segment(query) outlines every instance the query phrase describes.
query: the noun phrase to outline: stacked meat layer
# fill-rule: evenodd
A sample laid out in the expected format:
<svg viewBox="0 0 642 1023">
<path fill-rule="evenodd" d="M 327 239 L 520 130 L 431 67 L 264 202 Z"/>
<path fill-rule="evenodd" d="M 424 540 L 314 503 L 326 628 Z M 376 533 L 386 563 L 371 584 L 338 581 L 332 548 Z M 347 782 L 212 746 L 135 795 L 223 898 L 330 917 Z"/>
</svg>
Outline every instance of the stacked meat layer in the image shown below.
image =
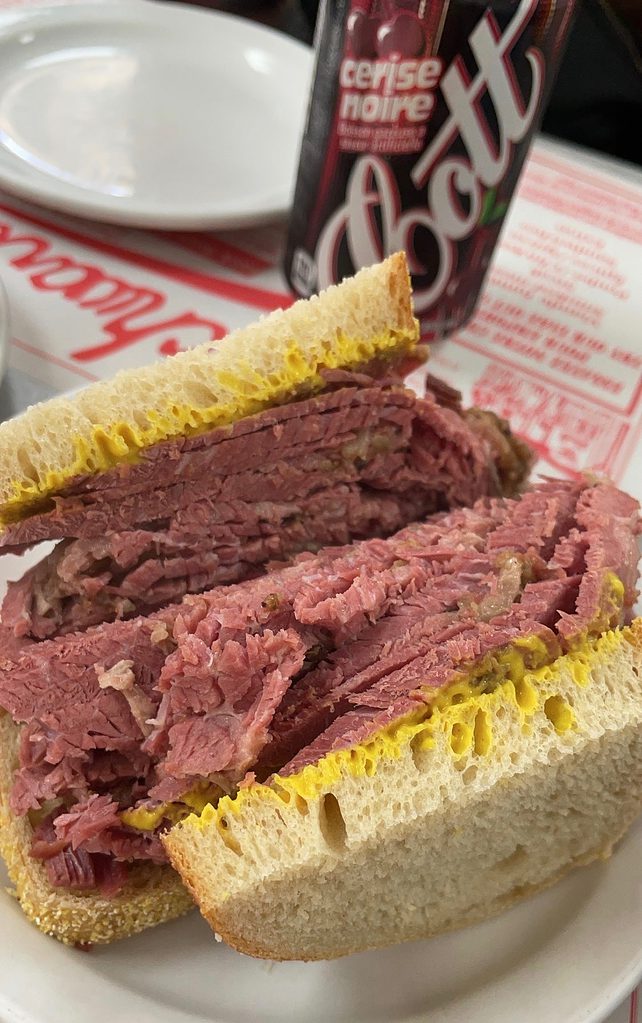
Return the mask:
<svg viewBox="0 0 642 1023">
<path fill-rule="evenodd" d="M 51 554 L 10 588 L 2 609 L 2 624 L 13 637 L 42 640 L 102 622 L 150 612 L 183 596 L 257 575 L 268 561 L 289 559 L 299 552 L 367 537 L 388 535 L 409 522 L 441 509 L 470 504 L 481 495 L 510 493 L 525 479 L 531 454 L 492 414 L 477 410 L 461 411 L 456 393 L 434 380 L 424 399 L 405 389 L 399 381 L 333 370 L 324 392 L 195 436 L 156 445 L 143 452 L 140 461 L 72 482 L 45 507 L 3 530 L 3 549 L 16 552 L 42 540 L 62 540 Z"/>
<path fill-rule="evenodd" d="M 16 813 L 32 812 L 37 823 L 33 854 L 45 860 L 52 884 L 114 891 L 123 883 L 129 859 L 164 860 L 158 833 L 200 801 L 236 787 L 250 771 L 263 779 L 275 770 L 288 775 L 330 751 L 358 744 L 389 723 L 405 716 L 463 677 L 482 687 L 501 681 L 502 653 L 519 643 L 527 667 L 550 662 L 587 634 L 597 634 L 626 621 L 636 595 L 638 504 L 608 483 L 547 481 L 518 499 L 482 498 L 470 508 L 438 514 L 391 536 L 301 555 L 294 562 L 238 584 L 222 586 L 150 614 L 33 644 L 0 663 L 0 704 L 24 725 L 12 804 Z"/>
</svg>

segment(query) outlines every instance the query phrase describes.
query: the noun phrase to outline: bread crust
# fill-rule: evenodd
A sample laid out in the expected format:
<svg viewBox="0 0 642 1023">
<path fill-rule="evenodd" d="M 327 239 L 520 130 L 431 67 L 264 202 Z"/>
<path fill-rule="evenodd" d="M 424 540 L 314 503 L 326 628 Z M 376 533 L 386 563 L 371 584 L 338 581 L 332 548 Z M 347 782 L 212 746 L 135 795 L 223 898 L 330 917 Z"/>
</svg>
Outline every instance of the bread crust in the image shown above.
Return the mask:
<svg viewBox="0 0 642 1023">
<path fill-rule="evenodd" d="M 109 900 L 97 892 L 76 894 L 51 887 L 43 863 L 29 857 L 32 830 L 27 817 L 17 818 L 10 810 L 9 799 L 15 768 L 20 729 L 13 722 L 8 714 L 0 712 L 0 852 L 6 863 L 14 894 L 28 918 L 44 932 L 67 944 L 107 943 L 136 933 L 179 916 L 193 908 L 193 902 L 177 874 L 171 867 L 148 864 L 135 865 L 131 870 L 129 880 L 120 894 Z"/>
</svg>

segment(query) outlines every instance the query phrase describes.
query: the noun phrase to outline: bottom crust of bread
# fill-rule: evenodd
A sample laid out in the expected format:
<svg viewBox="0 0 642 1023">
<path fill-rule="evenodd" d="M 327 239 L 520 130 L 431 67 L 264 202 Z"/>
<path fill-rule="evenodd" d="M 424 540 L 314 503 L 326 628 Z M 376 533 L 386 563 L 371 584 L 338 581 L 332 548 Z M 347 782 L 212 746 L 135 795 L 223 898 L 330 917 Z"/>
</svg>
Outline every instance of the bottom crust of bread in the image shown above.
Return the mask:
<svg viewBox="0 0 642 1023">
<path fill-rule="evenodd" d="M 304 769 L 300 775 L 244 790 L 235 801 L 223 800 L 218 811 L 184 821 L 164 839 L 167 849 L 214 930 L 241 952 L 275 960 L 328 958 L 430 936 L 480 921 L 553 884 L 573 867 L 608 857 L 642 806 L 642 624 L 639 619 L 631 629 L 608 633 L 576 656 L 568 656 L 520 681 L 435 715 L 427 738 L 409 728 L 394 750 L 372 744 L 366 772 L 350 770 L 350 757 L 336 758 L 329 785 L 329 765 Z M 473 713 L 471 747 L 462 753 L 455 726 Z"/>
<path fill-rule="evenodd" d="M 194 903 L 175 871 L 169 866 L 141 864 L 132 868 L 129 881 L 120 894 L 110 900 L 96 892 L 76 893 L 52 887 L 42 863 L 29 857 L 32 831 L 27 818 L 17 818 L 9 809 L 9 799 L 15 768 L 19 730 L 8 714 L 0 713 L 0 852 L 6 863 L 13 891 L 27 917 L 44 932 L 68 944 L 106 943 L 128 936 L 186 913 Z"/>
</svg>

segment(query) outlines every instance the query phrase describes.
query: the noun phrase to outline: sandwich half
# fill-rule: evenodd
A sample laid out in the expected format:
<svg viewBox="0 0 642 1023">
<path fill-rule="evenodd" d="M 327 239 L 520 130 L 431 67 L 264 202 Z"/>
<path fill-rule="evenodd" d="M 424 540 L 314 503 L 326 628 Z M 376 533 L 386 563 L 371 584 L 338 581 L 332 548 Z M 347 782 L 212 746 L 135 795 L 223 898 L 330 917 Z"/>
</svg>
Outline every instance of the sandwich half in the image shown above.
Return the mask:
<svg viewBox="0 0 642 1023">
<path fill-rule="evenodd" d="M 226 650 L 220 678 L 248 686 L 230 697 L 242 751 L 225 750 L 214 734 L 197 740 L 202 759 L 192 756 L 188 724 L 173 721 L 175 709 L 165 690 L 187 649 L 204 641 L 202 617 L 219 602 L 223 611 L 244 602 L 244 587 L 263 587 L 260 614 L 276 614 L 271 573 L 288 571 L 291 588 L 313 553 L 325 566 L 355 541 L 376 544 L 418 519 L 519 492 L 529 469 L 531 452 L 490 412 L 463 409 L 458 394 L 431 377 L 422 397 L 404 387 L 404 375 L 422 361 L 404 256 L 395 256 L 327 292 L 209 345 L 42 404 L 0 427 L 0 551 L 16 554 L 45 540 L 58 543 L 35 567 L 9 586 L 0 617 L 0 847 L 22 908 L 42 929 L 66 942 L 110 941 L 179 914 L 192 902 L 170 865 L 160 838 L 171 824 L 234 791 L 256 761 L 281 697 L 343 639 L 319 626 L 311 648 L 291 628 L 266 628 L 260 638 L 217 637 Z M 216 726 L 216 716 L 203 709 L 203 720 Z"/>
<path fill-rule="evenodd" d="M 483 916 L 550 882 L 571 866 L 607 852 L 638 810 L 642 791 L 640 624 L 628 625 L 636 592 L 638 505 L 607 481 L 545 481 L 518 498 L 481 498 L 471 507 L 434 515 L 389 536 L 308 552 L 255 578 L 194 595 L 150 614 L 29 645 L 0 663 L 0 703 L 20 727 L 19 748 L 5 802 L 9 827 L 27 814 L 31 830 L 20 854 L 33 865 L 19 892 L 24 906 L 44 929 L 68 940 L 102 940 L 95 898 L 110 895 L 117 921 L 137 880 L 144 887 L 170 857 L 216 931 L 238 949 L 273 958 L 323 958 L 431 933 Z M 56 916 L 64 892 L 92 909 L 65 931 Z M 47 907 L 34 914 L 30 884 L 37 868 L 49 883 Z"/>
<path fill-rule="evenodd" d="M 163 836 L 163 843 L 213 929 L 238 951 L 271 959 L 323 959 L 433 935 L 485 919 L 558 880 L 573 867 L 607 857 L 642 807 L 642 618 L 626 626 L 635 589 L 637 520 L 636 503 L 606 484 L 579 487 L 548 482 L 509 506 L 506 515 L 479 544 L 480 523 L 469 520 L 470 533 L 462 545 L 454 515 L 442 518 L 437 535 L 420 526 L 393 541 L 400 575 L 422 561 L 432 584 L 404 590 L 404 600 L 350 638 L 283 697 L 254 770 L 240 783 L 237 793 L 184 820 Z M 329 598 L 326 574 L 309 580 L 299 617 L 345 621 L 360 608 L 368 618 L 378 580 L 369 569 L 346 589 Z M 481 518 L 489 511 L 482 503 L 474 509 Z"/>
<path fill-rule="evenodd" d="M 422 360 L 404 256 L 397 255 L 314 298 L 276 313 L 214 345 L 206 345 L 140 370 L 126 371 L 71 398 L 55 398 L 0 426 L 0 552 L 18 552 L 40 541 L 59 541 L 53 552 L 11 587 L 1 610 L 5 636 L 36 641 L 148 612 L 191 593 L 255 575 L 267 561 L 291 558 L 301 551 L 391 532 L 424 515 L 453 506 L 471 504 L 479 495 L 511 493 L 522 485 L 531 461 L 530 451 L 490 412 L 462 409 L 456 392 L 431 378 L 422 398 L 403 387 L 404 373 Z"/>
<path fill-rule="evenodd" d="M 642 620 L 628 628 L 608 632 L 538 670 L 486 678 L 483 690 L 455 704 L 447 692 L 428 711 L 405 716 L 296 770 L 275 776 L 265 785 L 253 783 L 199 816 L 186 819 L 163 838 L 169 854 L 215 932 L 240 952 L 273 960 L 318 960 L 431 936 L 481 921 L 550 886 L 575 867 L 608 857 L 642 807 Z"/>
</svg>

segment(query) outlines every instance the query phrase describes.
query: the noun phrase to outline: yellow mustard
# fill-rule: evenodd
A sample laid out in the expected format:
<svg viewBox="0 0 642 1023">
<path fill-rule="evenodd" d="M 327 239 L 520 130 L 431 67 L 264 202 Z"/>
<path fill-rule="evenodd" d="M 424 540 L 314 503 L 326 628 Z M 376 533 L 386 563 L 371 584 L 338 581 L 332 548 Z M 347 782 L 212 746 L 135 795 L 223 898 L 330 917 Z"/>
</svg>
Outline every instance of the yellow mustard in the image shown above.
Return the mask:
<svg viewBox="0 0 642 1023">
<path fill-rule="evenodd" d="M 199 814 L 221 794 L 221 789 L 204 781 L 183 794 L 180 801 L 170 802 L 162 802 L 152 810 L 141 807 L 121 812 L 120 817 L 123 824 L 141 831 L 154 831 L 163 820 L 168 820 L 174 825 L 192 813 Z"/>
</svg>

